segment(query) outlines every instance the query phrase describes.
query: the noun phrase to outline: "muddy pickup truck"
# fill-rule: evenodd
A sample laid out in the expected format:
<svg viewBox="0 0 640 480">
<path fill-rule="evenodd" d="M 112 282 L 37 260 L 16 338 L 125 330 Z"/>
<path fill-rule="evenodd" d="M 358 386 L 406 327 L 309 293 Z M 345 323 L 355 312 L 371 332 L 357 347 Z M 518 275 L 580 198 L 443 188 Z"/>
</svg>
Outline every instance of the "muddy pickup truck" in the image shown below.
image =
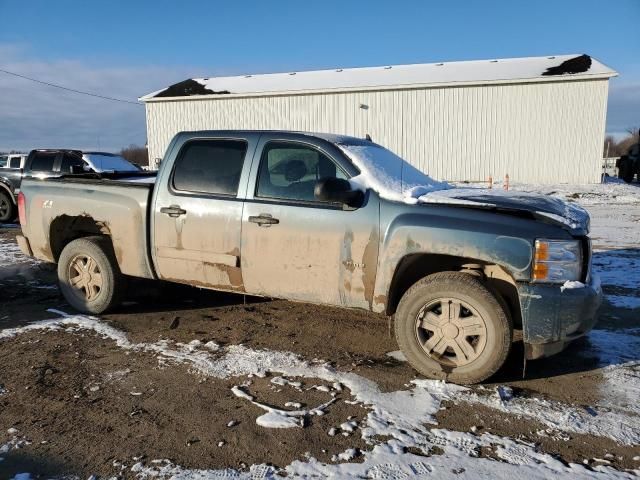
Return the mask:
<svg viewBox="0 0 640 480">
<path fill-rule="evenodd" d="M 396 340 L 410 363 L 425 376 L 461 383 L 476 383 L 493 375 L 506 361 L 515 336 L 524 342 L 526 358 L 533 359 L 555 353 L 593 328 L 602 293 L 597 275 L 592 274 L 588 216 L 582 208 L 551 197 L 473 189 L 460 189 L 431 179 L 385 148 L 367 140 L 343 136 L 271 131 L 180 132 L 171 142 L 155 179 L 124 179 L 75 177 L 24 181 L 18 202 L 22 235 L 17 238 L 24 253 L 58 265 L 59 286 L 68 302 L 79 311 L 98 314 L 118 305 L 125 295 L 128 276 L 158 279 L 210 289 L 366 310 L 394 317 Z"/>
</svg>

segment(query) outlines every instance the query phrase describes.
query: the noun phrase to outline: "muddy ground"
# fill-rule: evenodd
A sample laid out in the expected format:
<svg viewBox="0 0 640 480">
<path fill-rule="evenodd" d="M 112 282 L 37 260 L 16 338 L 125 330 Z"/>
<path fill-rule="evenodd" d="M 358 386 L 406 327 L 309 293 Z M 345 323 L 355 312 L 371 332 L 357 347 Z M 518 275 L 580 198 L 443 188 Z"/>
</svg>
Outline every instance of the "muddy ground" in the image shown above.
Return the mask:
<svg viewBox="0 0 640 480">
<path fill-rule="evenodd" d="M 194 375 L 185 364 L 159 365 L 155 355 L 124 350 L 109 341 L 88 333 L 30 332 L 0 343 L 0 421 L 0 445 L 10 440 L 7 429 L 15 429 L 30 443 L 11 450 L 0 464 L 0 480 L 26 470 L 43 478 L 63 474 L 111 476 L 119 474 L 125 479 L 132 474 L 126 468 L 140 460 L 167 459 L 186 468 L 244 468 L 252 464 L 269 463 L 281 468 L 310 454 L 324 462 L 348 448 L 370 449 L 358 434 L 329 436 L 326 431 L 350 418 L 359 421 L 366 417 L 367 409 L 340 401 L 333 404 L 323 416 L 313 417 L 304 429 L 262 429 L 254 420 L 263 411 L 231 394 L 231 388 L 243 380 L 220 380 Z M 155 342 L 162 338 L 182 343 L 213 340 L 221 346 L 242 344 L 252 348 L 295 352 L 307 360 L 322 359 L 341 371 L 352 371 L 377 382 L 384 391 L 404 389 L 417 374 L 405 363 L 385 355 L 398 349 L 385 316 L 304 304 L 203 291 L 184 287 L 132 282 L 129 303 L 101 319 L 125 333 L 132 342 Z M 638 448 L 621 446 L 608 438 L 555 432 L 542 439 L 538 433 L 545 427 L 532 420 L 514 417 L 490 408 L 459 402 L 448 402 L 437 416 L 438 427 L 450 430 L 488 432 L 528 442 L 566 462 L 581 463 L 607 458 L 616 469 L 638 468 Z M 523 379 L 523 351 L 517 343 L 504 369 L 483 388 L 509 384 L 518 395 L 547 398 L 587 408 L 601 397 L 602 374 L 595 361 L 576 354 L 589 340 L 582 340 L 553 358 L 527 363 Z M 46 309 L 73 312 L 55 288 L 55 269 L 47 264 L 20 263 L 0 275 L 0 330 L 57 316 Z M 311 407 L 332 399 L 328 392 L 307 388 L 323 384 L 316 380 L 305 380 L 302 388 L 276 387 L 267 379 L 254 378 L 248 389 L 259 400 L 279 405 L 292 400 Z M 600 314 L 603 328 L 627 328 L 635 322 L 636 313 L 605 303 Z M 0 229 L 0 242 L 14 242 L 15 228 Z M 350 399 L 347 390 L 336 393 L 338 399 Z M 417 453 L 437 456 L 438 450 Z"/>
</svg>

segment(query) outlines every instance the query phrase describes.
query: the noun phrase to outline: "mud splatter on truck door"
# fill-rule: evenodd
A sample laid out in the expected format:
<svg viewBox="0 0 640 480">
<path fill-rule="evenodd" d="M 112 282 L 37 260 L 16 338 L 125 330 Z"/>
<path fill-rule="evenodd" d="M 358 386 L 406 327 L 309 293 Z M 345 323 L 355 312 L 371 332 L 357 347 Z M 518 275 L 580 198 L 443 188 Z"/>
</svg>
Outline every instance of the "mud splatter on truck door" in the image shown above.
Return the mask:
<svg viewBox="0 0 640 480">
<path fill-rule="evenodd" d="M 332 204 L 325 207 L 248 202 L 245 206 L 243 217 L 242 240 L 242 270 L 245 286 L 248 292 L 310 302 L 370 309 L 373 298 L 373 286 L 377 269 L 379 209 L 377 197 L 372 195 L 362 208 L 351 210 L 336 208 Z M 268 226 L 260 226 L 249 221 L 249 217 L 269 215 L 280 223 Z"/>
</svg>

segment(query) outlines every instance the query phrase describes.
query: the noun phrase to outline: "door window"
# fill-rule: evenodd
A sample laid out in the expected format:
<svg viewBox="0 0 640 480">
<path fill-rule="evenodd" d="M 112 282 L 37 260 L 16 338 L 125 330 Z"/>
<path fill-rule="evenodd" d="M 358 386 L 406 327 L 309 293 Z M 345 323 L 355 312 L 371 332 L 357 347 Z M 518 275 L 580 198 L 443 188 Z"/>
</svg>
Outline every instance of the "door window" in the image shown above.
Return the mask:
<svg viewBox="0 0 640 480">
<path fill-rule="evenodd" d="M 49 172 L 53 171 L 54 161 L 56 157 L 56 153 L 39 152 L 35 153 L 31 163 L 31 170 L 34 171 L 45 172 Z"/>
<path fill-rule="evenodd" d="M 175 190 L 181 191 L 233 196 L 237 195 L 240 178 L 247 149 L 247 142 L 242 140 L 193 140 L 184 145 L 175 163 L 172 185 Z"/>
<path fill-rule="evenodd" d="M 11 157 L 9 166 L 10 168 L 14 168 L 16 169 L 21 168 L 21 157 Z"/>
<path fill-rule="evenodd" d="M 76 155 L 68 154 L 64 154 L 60 168 L 60 171 L 64 173 L 71 173 L 73 167 L 84 167 L 89 165 L 83 159 Z"/>
<path fill-rule="evenodd" d="M 256 195 L 262 197 L 312 202 L 319 202 L 314 195 L 314 191 L 317 181 L 324 178 L 333 177 L 348 179 L 347 175 L 326 155 L 312 147 L 291 142 L 270 142 L 265 147 L 262 155 Z"/>
</svg>

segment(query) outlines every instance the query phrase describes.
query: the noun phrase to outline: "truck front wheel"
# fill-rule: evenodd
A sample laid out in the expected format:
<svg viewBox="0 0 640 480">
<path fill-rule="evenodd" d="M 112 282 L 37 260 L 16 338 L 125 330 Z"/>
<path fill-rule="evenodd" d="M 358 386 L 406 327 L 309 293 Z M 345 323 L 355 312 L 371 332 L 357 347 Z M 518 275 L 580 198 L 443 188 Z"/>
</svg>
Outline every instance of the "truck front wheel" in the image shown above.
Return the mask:
<svg viewBox="0 0 640 480">
<path fill-rule="evenodd" d="M 396 340 L 411 365 L 422 374 L 430 378 L 441 379 L 462 384 L 478 383 L 492 376 L 504 363 L 510 351 L 513 335 L 513 327 L 510 319 L 497 298 L 476 278 L 469 274 L 456 272 L 442 272 L 425 277 L 412 286 L 402 297 L 394 318 Z"/>
<path fill-rule="evenodd" d="M 91 314 L 100 314 L 118 305 L 121 301 L 125 287 L 124 278 L 120 271 L 111 245 L 107 238 L 97 236 L 79 238 L 66 245 L 60 256 L 57 269 L 60 289 L 65 298 L 72 307 L 81 312 Z"/>
</svg>

